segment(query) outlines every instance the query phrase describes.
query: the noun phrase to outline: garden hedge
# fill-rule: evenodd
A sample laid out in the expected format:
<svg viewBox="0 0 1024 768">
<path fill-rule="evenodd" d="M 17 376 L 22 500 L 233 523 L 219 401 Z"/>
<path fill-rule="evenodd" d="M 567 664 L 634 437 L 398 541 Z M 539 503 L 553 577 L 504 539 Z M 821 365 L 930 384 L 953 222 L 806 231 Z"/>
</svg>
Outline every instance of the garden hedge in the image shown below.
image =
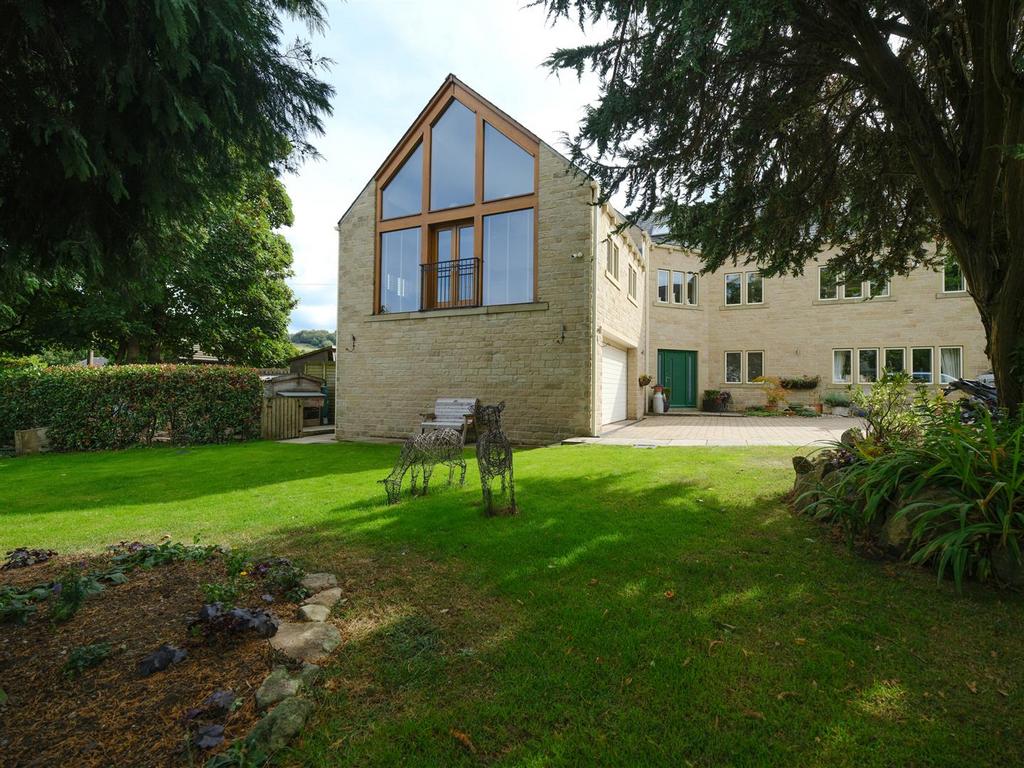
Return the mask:
<svg viewBox="0 0 1024 768">
<path fill-rule="evenodd" d="M 48 426 L 48 437 L 53 451 L 117 449 L 165 438 L 176 444 L 214 443 L 255 438 L 260 435 L 261 382 L 256 369 L 215 366 L 170 365 L 132 365 L 89 368 L 78 366 L 49 367 L 0 365 L 0 444 L 12 444 L 14 430 Z"/>
</svg>

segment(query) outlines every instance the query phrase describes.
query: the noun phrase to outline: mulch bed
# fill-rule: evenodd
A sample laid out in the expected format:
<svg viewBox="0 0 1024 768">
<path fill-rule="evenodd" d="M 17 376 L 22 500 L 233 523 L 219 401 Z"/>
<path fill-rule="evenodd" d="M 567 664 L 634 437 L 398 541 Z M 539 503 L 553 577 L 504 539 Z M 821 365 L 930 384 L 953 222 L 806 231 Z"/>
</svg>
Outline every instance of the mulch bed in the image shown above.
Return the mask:
<svg viewBox="0 0 1024 768">
<path fill-rule="evenodd" d="M 107 585 L 104 592 L 88 598 L 77 613 L 65 624 L 54 624 L 47 615 L 49 604 L 44 602 L 26 625 L 0 624 L 0 685 L 9 699 L 0 710 L 0 763 L 4 766 L 158 766 L 199 764 L 249 731 L 258 718 L 253 693 L 275 664 L 274 653 L 265 639 L 250 634 L 218 643 L 189 635 L 188 622 L 204 603 L 201 585 L 227 579 L 222 556 L 202 562 L 180 561 L 147 569 L 135 568 L 124 585 Z M 225 742 L 217 750 L 188 752 L 191 733 L 185 714 L 217 690 L 233 690 L 242 706 L 216 721 L 225 727 Z M 81 558 L 56 558 L 48 562 L 14 570 L 0 571 L 0 583 L 24 587 L 55 580 L 71 563 L 82 564 Z M 72 648 L 104 641 L 112 645 L 110 657 L 71 680 L 62 671 Z M 188 659 L 145 678 L 135 669 L 138 661 L 166 643 L 188 650 Z M 259 582 L 255 580 L 251 591 L 238 605 L 267 608 L 280 618 L 290 618 L 296 606 L 279 600 L 269 607 L 262 603 Z M 91 557 L 84 566 L 92 571 L 108 568 L 108 556 Z"/>
</svg>

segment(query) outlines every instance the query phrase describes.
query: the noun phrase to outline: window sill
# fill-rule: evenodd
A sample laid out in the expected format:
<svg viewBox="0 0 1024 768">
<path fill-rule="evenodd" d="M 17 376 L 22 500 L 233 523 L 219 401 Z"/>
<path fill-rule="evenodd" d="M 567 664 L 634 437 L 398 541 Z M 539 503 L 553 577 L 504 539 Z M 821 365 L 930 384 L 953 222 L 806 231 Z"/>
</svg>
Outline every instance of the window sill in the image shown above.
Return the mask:
<svg viewBox="0 0 1024 768">
<path fill-rule="evenodd" d="M 479 306 L 479 307 L 456 308 L 443 310 L 432 310 L 372 315 L 367 319 L 371 322 L 393 321 L 480 315 L 498 314 L 514 312 L 523 312 L 544 311 L 549 309 L 548 301 L 527 303 Z"/>
<path fill-rule="evenodd" d="M 660 308 L 688 310 L 703 310 L 702 306 L 698 304 L 682 304 L 671 302 L 667 302 L 655 301 L 654 306 Z"/>
<path fill-rule="evenodd" d="M 948 292 L 943 291 L 935 294 L 935 299 L 946 299 L 969 298 L 970 294 L 965 290 L 964 291 Z"/>
<path fill-rule="evenodd" d="M 630 302 L 639 308 L 639 304 L 637 298 L 633 296 L 628 294 L 628 291 L 627 293 L 627 297 Z"/>
<path fill-rule="evenodd" d="M 812 299 L 812 305 L 817 306 L 854 305 L 868 303 L 892 302 L 897 300 L 891 296 L 877 296 L 875 297 L 862 297 L 835 299 Z"/>
<path fill-rule="evenodd" d="M 617 278 L 609 271 L 605 269 L 605 277 L 614 285 L 621 291 L 621 284 L 618 278 Z"/>
<path fill-rule="evenodd" d="M 724 311 L 725 310 L 759 309 L 764 309 L 769 307 L 768 303 L 761 302 L 763 303 L 756 303 L 752 304 L 748 303 L 736 304 L 724 304 L 720 305 L 719 309 Z"/>
</svg>

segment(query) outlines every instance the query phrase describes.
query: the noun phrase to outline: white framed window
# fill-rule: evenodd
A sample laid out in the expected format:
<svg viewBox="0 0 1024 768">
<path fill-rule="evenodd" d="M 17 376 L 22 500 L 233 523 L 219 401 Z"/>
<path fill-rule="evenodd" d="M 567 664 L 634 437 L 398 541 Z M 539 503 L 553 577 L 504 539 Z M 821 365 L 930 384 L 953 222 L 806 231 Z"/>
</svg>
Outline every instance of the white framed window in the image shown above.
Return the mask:
<svg viewBox="0 0 1024 768">
<path fill-rule="evenodd" d="M 898 373 L 905 372 L 906 368 L 906 350 L 903 348 L 886 348 L 884 351 L 884 358 L 883 362 L 885 371 L 891 373 Z"/>
<path fill-rule="evenodd" d="M 670 278 L 668 270 L 659 269 L 657 272 L 657 301 L 665 303 L 669 302 L 669 280 Z"/>
<path fill-rule="evenodd" d="M 672 303 L 677 304 L 684 304 L 684 272 L 672 271 Z"/>
<path fill-rule="evenodd" d="M 911 349 L 911 357 L 912 377 L 914 381 L 922 383 L 932 383 L 933 379 L 933 349 L 930 347 L 917 347 Z"/>
<path fill-rule="evenodd" d="M 610 239 L 606 241 L 606 270 L 611 276 L 617 280 L 619 279 L 619 247 Z"/>
<path fill-rule="evenodd" d="M 725 276 L 725 305 L 738 305 L 742 304 L 742 273 L 727 273 Z"/>
<path fill-rule="evenodd" d="M 858 349 L 858 381 L 862 383 L 872 383 L 877 381 L 879 376 L 878 358 L 879 352 L 877 348 L 871 348 L 867 349 Z"/>
<path fill-rule="evenodd" d="M 890 296 L 891 285 L 889 279 L 883 282 L 885 283 L 877 284 L 874 282 L 868 282 L 868 295 L 872 297 L 886 297 Z"/>
<path fill-rule="evenodd" d="M 951 255 L 946 258 L 943 268 L 943 286 L 942 291 L 945 293 L 957 293 L 966 291 L 966 282 L 959 264 L 954 257 Z"/>
<path fill-rule="evenodd" d="M 727 351 L 725 354 L 725 383 L 742 383 L 742 352 L 736 351 Z"/>
<path fill-rule="evenodd" d="M 764 375 L 764 351 L 746 351 L 746 379 L 747 383 L 754 383 L 756 380 Z"/>
<path fill-rule="evenodd" d="M 853 349 L 835 349 L 833 352 L 833 383 L 852 383 L 853 357 Z"/>
<path fill-rule="evenodd" d="M 698 304 L 698 274 L 694 272 L 686 272 L 686 303 L 694 306 Z"/>
<path fill-rule="evenodd" d="M 819 283 L 818 294 L 819 300 L 826 301 L 837 300 L 839 297 L 839 287 L 838 276 L 835 270 L 828 266 L 820 266 L 818 270 L 818 275 Z"/>
<path fill-rule="evenodd" d="M 635 299 L 637 296 L 637 272 L 635 268 L 632 264 L 628 264 L 628 283 L 627 288 L 629 297 Z"/>
<path fill-rule="evenodd" d="M 863 282 L 856 280 L 844 280 L 842 287 L 842 297 L 847 299 L 854 298 L 863 298 Z"/>
<path fill-rule="evenodd" d="M 764 300 L 764 282 L 763 277 L 760 272 L 746 272 L 746 300 L 748 304 L 762 304 Z"/>
<path fill-rule="evenodd" d="M 963 352 L 962 347 L 939 347 L 940 368 L 939 375 L 939 384 L 946 384 L 956 380 L 962 377 L 962 362 Z"/>
</svg>

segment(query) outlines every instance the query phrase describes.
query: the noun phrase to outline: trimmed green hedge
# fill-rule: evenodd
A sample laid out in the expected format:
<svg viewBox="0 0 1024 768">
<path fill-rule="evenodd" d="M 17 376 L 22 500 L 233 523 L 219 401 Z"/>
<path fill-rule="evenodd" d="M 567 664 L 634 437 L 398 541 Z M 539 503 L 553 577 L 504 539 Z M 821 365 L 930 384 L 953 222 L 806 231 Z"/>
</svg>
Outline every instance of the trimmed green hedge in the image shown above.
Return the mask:
<svg viewBox="0 0 1024 768">
<path fill-rule="evenodd" d="M 162 434 L 177 444 L 215 443 L 259 437 L 262 387 L 258 372 L 254 369 L 217 366 L 165 365 L 129 365 L 94 368 L 67 366 L 42 368 L 33 366 L 0 366 L 0 444 L 12 444 L 14 430 L 46 426 L 52 449 L 62 451 L 115 449 L 150 442 Z"/>
</svg>

